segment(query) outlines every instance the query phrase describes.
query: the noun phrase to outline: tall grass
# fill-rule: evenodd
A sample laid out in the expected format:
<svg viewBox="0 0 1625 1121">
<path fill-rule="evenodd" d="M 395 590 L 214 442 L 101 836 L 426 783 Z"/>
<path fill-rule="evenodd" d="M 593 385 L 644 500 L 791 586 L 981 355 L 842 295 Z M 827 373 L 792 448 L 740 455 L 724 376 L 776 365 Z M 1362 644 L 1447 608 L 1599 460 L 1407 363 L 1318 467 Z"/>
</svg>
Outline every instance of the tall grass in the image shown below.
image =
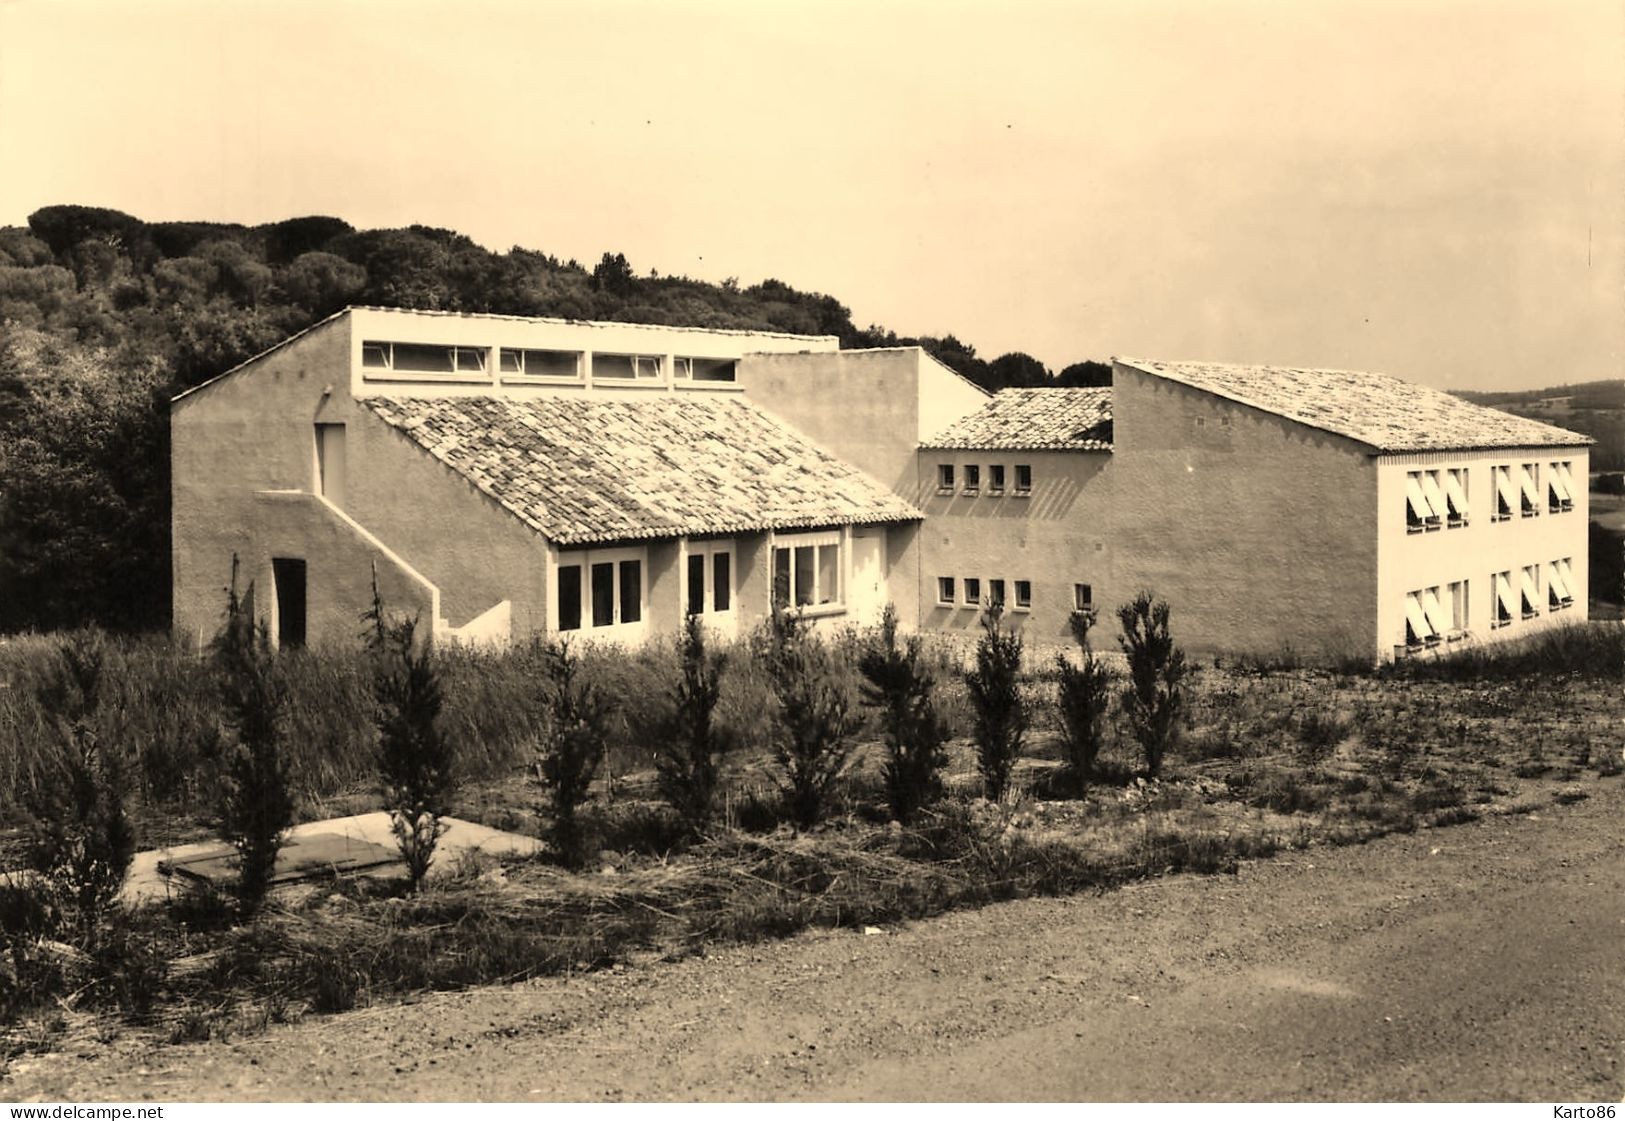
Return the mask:
<svg viewBox="0 0 1625 1121">
<path fill-rule="evenodd" d="M 1570 676 L 1582 679 L 1615 682 L 1625 681 L 1625 624 L 1617 622 L 1572 623 L 1545 629 L 1521 639 L 1475 646 L 1439 657 L 1407 659 L 1385 665 L 1378 672 L 1379 679 L 1446 682 L 1503 681 L 1525 678 L 1551 679 L 1556 676 Z"/>
</svg>

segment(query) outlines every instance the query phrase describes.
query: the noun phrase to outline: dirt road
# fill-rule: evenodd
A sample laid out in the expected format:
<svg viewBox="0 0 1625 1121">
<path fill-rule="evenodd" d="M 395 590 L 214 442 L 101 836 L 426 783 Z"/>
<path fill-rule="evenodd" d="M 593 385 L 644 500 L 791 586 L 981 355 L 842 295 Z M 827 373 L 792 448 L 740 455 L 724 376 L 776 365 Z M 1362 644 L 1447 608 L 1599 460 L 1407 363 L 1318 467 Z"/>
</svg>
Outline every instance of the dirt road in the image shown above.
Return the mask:
<svg viewBox="0 0 1625 1121">
<path fill-rule="evenodd" d="M 1248 866 L 1237 876 L 1167 878 L 1100 896 L 1013 903 L 876 933 L 818 933 L 775 944 L 722 950 L 709 958 L 425 999 L 295 1024 L 231 1042 L 152 1048 L 131 1039 L 17 1062 L 0 1099 L 91 1100 L 432 1099 L 560 1100 L 679 1099 L 1400 1099 L 1618 1102 L 1625 1091 L 1625 780 L 1593 782 L 1591 798 L 1578 804 L 1339 849 L 1315 849 Z"/>
</svg>

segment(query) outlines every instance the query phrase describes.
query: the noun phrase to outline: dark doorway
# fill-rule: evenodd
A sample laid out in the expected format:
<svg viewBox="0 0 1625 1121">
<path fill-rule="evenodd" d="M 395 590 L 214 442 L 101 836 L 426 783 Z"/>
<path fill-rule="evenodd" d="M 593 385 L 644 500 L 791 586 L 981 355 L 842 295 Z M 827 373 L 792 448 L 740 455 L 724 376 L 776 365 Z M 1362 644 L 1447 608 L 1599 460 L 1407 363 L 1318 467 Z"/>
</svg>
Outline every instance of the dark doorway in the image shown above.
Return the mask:
<svg viewBox="0 0 1625 1121">
<path fill-rule="evenodd" d="M 274 558 L 272 562 L 277 608 L 277 624 L 278 646 L 283 649 L 305 647 L 307 638 L 307 567 L 304 559 Z"/>
</svg>

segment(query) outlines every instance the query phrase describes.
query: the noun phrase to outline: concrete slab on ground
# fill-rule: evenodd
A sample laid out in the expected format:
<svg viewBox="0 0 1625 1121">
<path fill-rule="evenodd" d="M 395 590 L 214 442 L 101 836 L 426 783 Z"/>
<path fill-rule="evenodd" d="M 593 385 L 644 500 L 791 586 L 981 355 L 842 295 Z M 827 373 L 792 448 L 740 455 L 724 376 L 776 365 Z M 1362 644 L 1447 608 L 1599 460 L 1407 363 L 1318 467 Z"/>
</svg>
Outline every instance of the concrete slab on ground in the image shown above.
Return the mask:
<svg viewBox="0 0 1625 1121">
<path fill-rule="evenodd" d="M 302 824 L 289 830 L 289 844 L 279 858 L 275 883 L 290 882 L 332 873 L 395 874 L 398 870 L 398 855 L 388 812 L 378 812 Z M 229 884 L 232 849 L 219 841 L 208 841 L 137 853 L 120 897 L 129 904 L 159 903 L 182 893 L 200 877 Z M 454 818 L 445 818 L 446 831 L 440 839 L 429 878 L 443 875 L 468 853 L 495 857 L 536 854 L 541 848 L 540 840 Z"/>
</svg>

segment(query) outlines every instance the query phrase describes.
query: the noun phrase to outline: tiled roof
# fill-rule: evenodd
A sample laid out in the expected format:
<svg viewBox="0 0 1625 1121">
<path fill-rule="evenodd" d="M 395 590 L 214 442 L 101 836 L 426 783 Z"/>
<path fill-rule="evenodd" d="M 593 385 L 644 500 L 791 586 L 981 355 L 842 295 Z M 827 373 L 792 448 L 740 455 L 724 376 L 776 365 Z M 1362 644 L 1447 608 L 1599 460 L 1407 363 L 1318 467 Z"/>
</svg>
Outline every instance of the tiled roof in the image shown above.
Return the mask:
<svg viewBox="0 0 1625 1121">
<path fill-rule="evenodd" d="M 1021 388 L 1000 390 L 982 407 L 922 443 L 922 447 L 934 449 L 1049 450 L 1112 450 L 1111 389 L 1104 387 L 1087 388 Z"/>
<path fill-rule="evenodd" d="M 364 404 L 537 531 L 559 544 L 919 519 L 920 512 L 856 468 L 828 454 L 737 396 L 660 394 L 623 399 L 558 397 L 517 400 L 487 396 L 364 399 Z"/>
<path fill-rule="evenodd" d="M 1117 359 L 1118 363 L 1364 443 L 1381 452 L 1585 445 L 1595 442 L 1584 435 L 1468 402 L 1448 393 L 1383 374 L 1334 370 Z"/>
</svg>

